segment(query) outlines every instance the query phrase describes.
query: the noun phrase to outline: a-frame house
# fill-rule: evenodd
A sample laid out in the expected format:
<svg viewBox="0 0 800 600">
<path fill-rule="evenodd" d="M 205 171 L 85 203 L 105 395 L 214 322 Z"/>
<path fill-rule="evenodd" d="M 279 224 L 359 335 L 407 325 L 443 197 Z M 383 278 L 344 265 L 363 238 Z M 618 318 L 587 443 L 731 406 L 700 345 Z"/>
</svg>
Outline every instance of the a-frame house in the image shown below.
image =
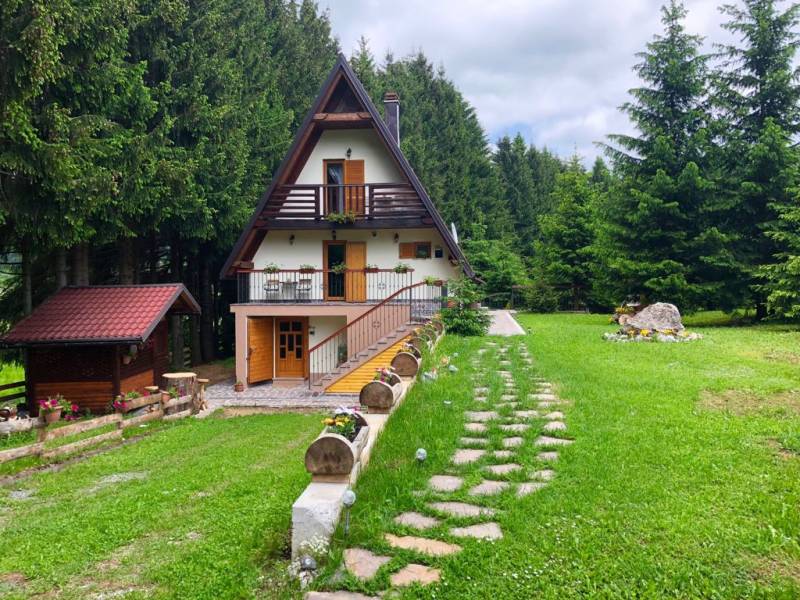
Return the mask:
<svg viewBox="0 0 800 600">
<path fill-rule="evenodd" d="M 236 379 L 248 385 L 269 381 L 291 385 L 307 382 L 322 392 L 362 364 L 403 338 L 414 325 L 430 317 L 440 307 L 447 281 L 462 274 L 474 276 L 453 234 L 443 221 L 400 148 L 400 107 L 396 93 L 385 94 L 383 119 L 344 56 L 340 55 L 298 132 L 291 147 L 224 266 L 222 276 L 237 279 L 238 301 L 231 308 L 236 320 Z"/>
</svg>

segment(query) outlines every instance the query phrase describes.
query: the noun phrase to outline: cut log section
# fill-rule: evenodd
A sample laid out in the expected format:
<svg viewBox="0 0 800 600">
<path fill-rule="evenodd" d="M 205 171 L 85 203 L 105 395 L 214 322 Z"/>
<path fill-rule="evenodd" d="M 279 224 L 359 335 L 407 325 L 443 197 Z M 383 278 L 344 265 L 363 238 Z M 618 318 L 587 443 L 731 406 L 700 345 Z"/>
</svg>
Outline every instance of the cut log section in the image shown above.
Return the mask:
<svg viewBox="0 0 800 600">
<path fill-rule="evenodd" d="M 360 392 L 359 399 L 361 405 L 368 408 L 370 412 L 381 413 L 386 413 L 390 411 L 402 392 L 402 385 L 397 377 L 397 381 L 394 385 L 381 381 L 373 381 L 365 385 Z"/>
<path fill-rule="evenodd" d="M 404 377 L 412 377 L 416 375 L 419 370 L 421 361 L 414 354 L 407 352 L 399 352 L 392 360 L 391 365 L 397 375 Z"/>
<path fill-rule="evenodd" d="M 362 426 L 353 442 L 338 434 L 323 432 L 308 448 L 305 455 L 305 467 L 315 480 L 326 480 L 330 481 L 345 480 L 349 477 L 359 458 L 361 452 L 368 438 L 369 426 Z"/>
</svg>

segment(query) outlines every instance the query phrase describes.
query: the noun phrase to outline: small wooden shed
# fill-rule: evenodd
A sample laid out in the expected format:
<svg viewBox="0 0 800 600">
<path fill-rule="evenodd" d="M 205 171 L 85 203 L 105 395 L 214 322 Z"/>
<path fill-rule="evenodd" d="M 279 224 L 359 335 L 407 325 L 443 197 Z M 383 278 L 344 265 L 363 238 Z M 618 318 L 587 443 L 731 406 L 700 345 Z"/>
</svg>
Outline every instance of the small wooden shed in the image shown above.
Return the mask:
<svg viewBox="0 0 800 600">
<path fill-rule="evenodd" d="M 142 392 L 146 386 L 158 385 L 169 364 L 168 317 L 173 314 L 200 314 L 200 307 L 183 284 L 152 284 L 66 287 L 55 293 L 15 326 L 0 342 L 7 347 L 25 348 L 26 397 L 28 405 L 35 414 L 38 400 L 58 394 L 95 414 L 107 412 L 114 396 L 132 391 Z"/>
</svg>

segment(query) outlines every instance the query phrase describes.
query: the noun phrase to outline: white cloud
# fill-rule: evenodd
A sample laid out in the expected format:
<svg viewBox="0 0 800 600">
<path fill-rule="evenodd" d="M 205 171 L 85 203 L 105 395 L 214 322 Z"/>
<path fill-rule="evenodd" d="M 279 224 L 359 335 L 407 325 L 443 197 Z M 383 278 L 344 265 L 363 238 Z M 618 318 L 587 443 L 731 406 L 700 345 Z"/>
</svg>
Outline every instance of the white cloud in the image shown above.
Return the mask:
<svg viewBox="0 0 800 600">
<path fill-rule="evenodd" d="M 659 0 L 506 0 L 491 2 L 471 0 L 407 0 L 399 3 L 386 0 L 321 0 L 321 7 L 329 9 L 333 29 L 345 54 L 350 55 L 362 34 L 369 39 L 371 49 L 380 62 L 389 50 L 399 57 L 421 49 L 435 65 L 441 65 L 474 107 L 492 142 L 500 135 L 520 131 L 532 144 L 545 145 L 565 156 L 576 150 L 590 162 L 599 152 L 593 143 L 604 139 L 605 134 L 630 132 L 630 123 L 616 108 L 627 99 L 627 90 L 638 84 L 632 68 L 637 61 L 635 56 L 661 28 Z M 689 31 L 707 37 L 707 44 L 728 38 L 720 26 L 723 18 L 716 9 L 721 0 L 687 0 Z"/>
</svg>

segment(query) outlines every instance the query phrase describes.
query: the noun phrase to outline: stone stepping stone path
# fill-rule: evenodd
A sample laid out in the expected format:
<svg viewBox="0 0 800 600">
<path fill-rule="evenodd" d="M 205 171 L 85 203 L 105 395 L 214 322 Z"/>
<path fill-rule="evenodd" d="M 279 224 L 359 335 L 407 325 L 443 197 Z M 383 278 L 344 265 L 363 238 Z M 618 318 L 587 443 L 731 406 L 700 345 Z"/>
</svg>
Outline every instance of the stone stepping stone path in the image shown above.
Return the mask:
<svg viewBox="0 0 800 600">
<path fill-rule="evenodd" d="M 521 465 L 514 463 L 504 463 L 506 464 L 492 465 L 484 467 L 486 471 L 494 475 L 505 475 L 509 473 L 517 471 L 522 469 Z"/>
<path fill-rule="evenodd" d="M 479 422 L 486 422 L 498 419 L 500 415 L 495 411 L 467 411 L 465 414 L 466 418 L 472 421 Z"/>
<path fill-rule="evenodd" d="M 517 400 L 517 396 L 514 394 L 502 394 L 500 398 L 501 401 L 513 401 Z"/>
<path fill-rule="evenodd" d="M 543 482 L 525 482 L 521 483 L 517 486 L 517 493 L 516 491 L 518 497 L 523 497 L 540 490 L 548 485 Z"/>
<path fill-rule="evenodd" d="M 515 408 L 520 404 L 517 402 L 502 402 L 496 404 L 496 407 L 501 408 Z"/>
<path fill-rule="evenodd" d="M 561 420 L 565 418 L 565 416 L 562 412 L 558 411 L 554 411 L 544 415 L 545 420 L 546 419 L 551 420 Z"/>
<path fill-rule="evenodd" d="M 489 387 L 476 387 L 473 392 L 477 395 L 488 395 L 489 391 Z"/>
<path fill-rule="evenodd" d="M 562 401 L 542 401 L 537 404 L 537 409 L 548 409 L 559 406 L 565 403 Z"/>
<path fill-rule="evenodd" d="M 417 512 L 411 512 L 405 512 L 395 517 L 394 521 L 396 524 L 410 527 L 421 530 L 429 529 L 438 526 L 441 520 L 427 516 Z"/>
<path fill-rule="evenodd" d="M 547 401 L 556 401 L 558 397 L 554 394 L 550 393 L 534 393 L 530 395 L 530 399 L 534 400 Z"/>
<path fill-rule="evenodd" d="M 502 440 L 502 443 L 505 448 L 515 448 L 520 446 L 524 443 L 524 439 L 522 437 L 518 437 L 507 437 Z"/>
<path fill-rule="evenodd" d="M 504 481 L 484 480 L 479 484 L 470 489 L 468 493 L 472 496 L 483 496 L 496 495 L 504 491 L 510 487 L 509 483 Z"/>
<path fill-rule="evenodd" d="M 457 553 L 461 550 L 460 546 L 437 540 L 412 536 L 397 536 L 387 533 L 384 537 L 388 544 L 394 548 L 408 550 L 412 550 L 432 556 L 445 556 Z"/>
<path fill-rule="evenodd" d="M 485 516 L 494 516 L 496 511 L 491 508 L 483 507 L 461 502 L 435 502 L 427 504 L 429 508 L 436 512 L 443 513 L 456 518 L 473 518 Z"/>
<path fill-rule="evenodd" d="M 391 557 L 377 555 L 365 549 L 357 548 L 349 548 L 344 551 L 344 560 L 345 568 L 358 579 L 363 580 L 367 580 L 372 579 L 380 568 L 391 560 Z"/>
<path fill-rule="evenodd" d="M 511 458 L 514 454 L 511 450 L 497 450 L 492 452 L 492 456 L 498 459 L 507 459 Z"/>
<path fill-rule="evenodd" d="M 544 469 L 542 470 L 536 471 L 531 474 L 531 478 L 543 481 L 550 481 L 555 477 L 556 473 L 553 469 Z"/>
<path fill-rule="evenodd" d="M 502 530 L 498 524 L 494 522 L 489 522 L 463 527 L 450 528 L 450 534 L 456 537 L 466 537 L 485 540 L 495 540 L 503 538 Z"/>
<path fill-rule="evenodd" d="M 536 446 L 540 446 L 544 447 L 551 446 L 564 446 L 572 444 L 573 440 L 548 436 L 540 436 L 534 442 Z"/>
<path fill-rule="evenodd" d="M 435 475 L 429 479 L 429 487 L 434 490 L 440 492 L 454 492 L 458 490 L 462 487 L 464 482 L 462 478 L 460 477 L 448 475 Z"/>
<path fill-rule="evenodd" d="M 318 592 L 315 591 L 306 593 L 305 600 L 380 600 L 380 597 L 374 596 L 367 596 L 359 593 L 343 591 L 329 592 Z"/>
<path fill-rule="evenodd" d="M 568 426 L 562 421 L 550 421 L 543 426 L 543 431 L 548 432 L 566 431 Z"/>
<path fill-rule="evenodd" d="M 539 411 L 533 410 L 519 410 L 514 412 L 514 416 L 518 418 L 525 419 L 529 419 L 538 418 L 540 414 Z"/>
<path fill-rule="evenodd" d="M 463 437 L 459 439 L 462 446 L 485 446 L 488 444 L 489 440 L 485 438 L 469 437 Z"/>
<path fill-rule="evenodd" d="M 552 462 L 557 461 L 559 457 L 559 453 L 555 451 L 545 451 L 537 454 L 537 459 L 544 462 Z"/>
<path fill-rule="evenodd" d="M 487 431 L 487 427 L 485 424 L 477 422 L 471 422 L 465 424 L 465 430 L 470 433 L 484 433 Z"/>
<path fill-rule="evenodd" d="M 513 424 L 500 425 L 500 429 L 506 432 L 519 433 L 524 432 L 530 428 L 530 425 L 524 424 L 515 423 Z"/>
<path fill-rule="evenodd" d="M 415 583 L 425 586 L 440 581 L 441 575 L 441 570 L 413 563 L 410 563 L 397 572 L 390 576 L 390 582 L 392 586 L 399 587 L 403 587 L 411 585 Z"/>
<path fill-rule="evenodd" d="M 479 460 L 486 454 L 486 450 L 474 449 L 458 449 L 453 457 L 452 462 L 457 465 L 469 464 Z"/>
</svg>

